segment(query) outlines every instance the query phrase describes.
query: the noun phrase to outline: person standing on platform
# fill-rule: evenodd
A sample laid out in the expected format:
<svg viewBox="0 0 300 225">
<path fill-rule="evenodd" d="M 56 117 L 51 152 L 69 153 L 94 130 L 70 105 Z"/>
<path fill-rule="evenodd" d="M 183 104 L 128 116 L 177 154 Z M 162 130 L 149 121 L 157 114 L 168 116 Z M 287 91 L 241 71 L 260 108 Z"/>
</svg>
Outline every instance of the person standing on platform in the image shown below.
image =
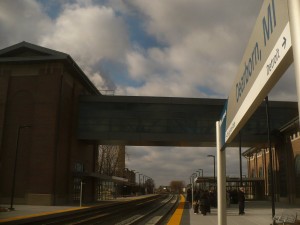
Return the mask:
<svg viewBox="0 0 300 225">
<path fill-rule="evenodd" d="M 187 200 L 191 205 L 192 201 L 192 193 L 191 189 L 187 189 L 186 201 Z"/>
<path fill-rule="evenodd" d="M 231 201 L 230 191 L 227 190 L 226 195 L 226 201 L 227 207 L 230 207 L 230 202 L 231 204 L 230 200 Z"/>
<path fill-rule="evenodd" d="M 242 187 L 241 186 L 238 192 L 238 197 L 239 211 L 239 215 L 243 215 L 246 213 L 244 212 L 245 206 L 245 197 L 244 188 Z"/>
<path fill-rule="evenodd" d="M 194 214 L 198 214 L 199 212 L 199 205 L 200 197 L 200 193 L 199 191 L 195 191 L 193 205 L 194 210 Z"/>
<path fill-rule="evenodd" d="M 206 189 L 206 192 L 205 190 L 201 196 L 200 201 L 200 210 L 203 216 L 205 216 L 209 211 L 210 213 L 210 206 L 209 193 Z"/>
</svg>

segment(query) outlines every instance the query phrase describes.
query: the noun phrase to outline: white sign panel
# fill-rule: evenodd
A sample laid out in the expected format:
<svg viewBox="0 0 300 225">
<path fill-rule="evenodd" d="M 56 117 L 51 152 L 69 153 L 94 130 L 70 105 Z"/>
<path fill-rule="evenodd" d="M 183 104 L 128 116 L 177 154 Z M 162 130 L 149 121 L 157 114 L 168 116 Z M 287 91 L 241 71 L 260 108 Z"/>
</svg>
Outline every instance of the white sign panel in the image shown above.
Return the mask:
<svg viewBox="0 0 300 225">
<path fill-rule="evenodd" d="M 265 0 L 262 7 L 243 57 L 242 62 L 239 68 L 238 73 L 228 99 L 226 114 L 226 127 L 224 135 L 224 144 L 230 142 L 244 125 L 282 75 L 292 62 L 292 57 L 290 31 L 288 17 L 287 0 Z"/>
</svg>

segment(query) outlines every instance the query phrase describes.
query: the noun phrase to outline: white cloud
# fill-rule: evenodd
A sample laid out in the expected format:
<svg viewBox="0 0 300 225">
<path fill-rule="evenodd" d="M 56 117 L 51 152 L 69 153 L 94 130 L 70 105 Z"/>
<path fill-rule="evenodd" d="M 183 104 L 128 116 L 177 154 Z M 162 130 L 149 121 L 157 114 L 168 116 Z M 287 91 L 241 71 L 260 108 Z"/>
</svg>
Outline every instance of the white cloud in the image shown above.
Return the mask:
<svg viewBox="0 0 300 225">
<path fill-rule="evenodd" d="M 40 5 L 36 1 L 32 0 L 18 0 L 14 1 L 6 0 L 2 0 L 0 3 L 0 47 L 6 47 L 10 45 L 15 44 L 22 41 L 26 41 L 35 43 L 39 42 L 41 36 L 51 33 L 52 29 L 52 24 L 50 18 L 46 15 L 44 13 Z"/>
<path fill-rule="evenodd" d="M 141 94 L 152 95 L 195 97 L 209 97 L 209 94 L 214 93 L 212 97 L 227 97 L 240 62 L 238 58 L 242 53 L 244 48 L 235 46 L 243 46 L 248 40 L 245 41 L 245 34 L 249 36 L 251 31 L 249 27 L 254 24 L 256 16 L 253 11 L 258 12 L 259 4 L 254 4 L 247 1 L 242 2 L 233 0 L 229 2 L 211 1 L 201 1 L 189 0 L 185 1 L 175 0 L 167 0 L 165 1 L 153 0 L 150 5 L 146 0 L 134 0 L 127 3 L 130 9 L 131 6 L 133 12 L 137 11 L 144 16 L 144 31 L 153 36 L 165 45 L 163 48 L 157 47 L 153 47 L 149 49 L 142 49 L 142 45 L 138 51 L 134 50 L 127 55 L 127 59 L 129 71 L 129 76 L 133 79 L 137 79 L 145 81 L 142 86 L 134 87 L 120 87 L 126 94 L 133 95 Z M 241 19 L 237 19 L 232 14 L 237 14 L 242 15 Z M 207 87 L 202 92 L 200 87 Z M 211 93 L 207 94 L 207 90 L 211 90 Z"/>
<path fill-rule="evenodd" d="M 128 37 L 125 25 L 122 20 L 117 17 L 112 9 L 107 7 L 90 5 L 73 4 L 71 5 L 66 5 L 61 15 L 56 19 L 53 32 L 46 35 L 42 40 L 41 44 L 69 53 L 73 57 L 83 66 L 93 66 L 97 63 L 99 63 L 101 59 L 113 59 L 117 61 L 122 61 L 128 46 Z"/>
<path fill-rule="evenodd" d="M 127 146 L 126 151 L 129 156 L 126 161 L 126 166 L 154 179 L 157 186 L 162 185 L 169 185 L 172 180 L 181 180 L 188 184 L 190 176 L 199 169 L 203 169 L 204 176 L 213 176 L 213 159 L 206 156 L 209 154 L 216 155 L 215 148 L 182 147 L 139 147 Z M 239 177 L 239 148 L 226 148 L 227 172 L 227 176 L 234 177 Z M 247 164 L 246 159 L 242 156 L 242 168 L 243 174 L 247 174 Z M 216 166 L 215 170 L 217 175 L 217 156 L 216 159 Z"/>
</svg>

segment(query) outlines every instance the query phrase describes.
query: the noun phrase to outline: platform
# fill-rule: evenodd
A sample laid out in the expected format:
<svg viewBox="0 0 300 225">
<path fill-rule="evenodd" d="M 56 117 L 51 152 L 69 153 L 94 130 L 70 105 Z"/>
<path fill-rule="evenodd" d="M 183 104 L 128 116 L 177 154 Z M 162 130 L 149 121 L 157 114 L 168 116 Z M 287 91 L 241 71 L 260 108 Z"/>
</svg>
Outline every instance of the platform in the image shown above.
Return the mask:
<svg viewBox="0 0 300 225">
<path fill-rule="evenodd" d="M 238 204 L 233 204 L 227 208 L 227 225 L 270 225 L 272 222 L 272 217 L 271 202 L 267 201 L 247 201 L 245 207 L 245 215 L 238 215 Z M 211 213 L 204 216 L 201 214 L 194 214 L 193 209 L 191 209 L 189 203 L 185 201 L 182 217 L 177 224 L 179 225 L 197 225 L 201 224 L 210 225 L 218 225 L 217 208 L 211 208 Z M 281 213 L 285 210 L 289 209 L 297 212 L 297 215 L 300 216 L 300 205 L 295 206 L 279 203 L 275 203 L 276 205 L 275 209 L 276 215 Z M 167 224 L 170 225 L 175 225 L 175 222 Z"/>
<path fill-rule="evenodd" d="M 92 206 L 93 205 L 83 205 L 82 207 L 76 206 L 49 206 L 27 205 L 14 205 L 15 210 L 11 211 L 8 210 L 9 206 L 4 204 L 0 206 L 0 224 L 5 222 L 32 217 L 53 214 L 57 213 L 70 211 Z M 97 205 L 106 204 L 108 204 L 114 202 L 125 201 L 129 201 L 134 199 L 143 198 L 144 198 L 150 195 L 140 195 L 142 196 L 120 197 L 115 199 L 102 201 L 97 203 Z"/>
</svg>

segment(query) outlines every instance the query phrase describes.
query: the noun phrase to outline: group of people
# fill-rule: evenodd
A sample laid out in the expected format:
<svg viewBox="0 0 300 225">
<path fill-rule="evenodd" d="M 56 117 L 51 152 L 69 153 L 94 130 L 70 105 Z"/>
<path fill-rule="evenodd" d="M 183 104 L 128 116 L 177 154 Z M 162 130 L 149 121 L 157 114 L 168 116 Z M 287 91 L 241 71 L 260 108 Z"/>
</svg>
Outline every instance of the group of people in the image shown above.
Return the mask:
<svg viewBox="0 0 300 225">
<path fill-rule="evenodd" d="M 187 191 L 187 201 L 191 203 L 195 214 L 198 214 L 200 210 L 202 215 L 206 215 L 211 212 L 211 206 L 216 207 L 217 207 L 216 195 L 214 191 L 202 190 L 198 190 L 194 191 L 193 196 L 192 198 L 192 192 L 189 188 Z M 246 213 L 244 212 L 245 206 L 245 191 L 243 187 L 240 187 L 237 193 L 239 210 L 239 215 L 243 215 Z M 227 207 L 228 205 L 228 195 L 229 197 L 228 192 L 227 195 Z M 230 196 L 229 198 L 229 206 L 230 204 Z"/>
<path fill-rule="evenodd" d="M 199 210 L 203 216 L 204 214 L 204 216 L 211 212 L 211 206 L 216 207 L 216 197 L 214 191 L 202 190 L 195 190 L 193 194 L 193 200 L 192 198 L 192 194 L 190 188 L 187 192 L 187 201 L 191 202 L 195 214 L 199 214 Z"/>
</svg>

